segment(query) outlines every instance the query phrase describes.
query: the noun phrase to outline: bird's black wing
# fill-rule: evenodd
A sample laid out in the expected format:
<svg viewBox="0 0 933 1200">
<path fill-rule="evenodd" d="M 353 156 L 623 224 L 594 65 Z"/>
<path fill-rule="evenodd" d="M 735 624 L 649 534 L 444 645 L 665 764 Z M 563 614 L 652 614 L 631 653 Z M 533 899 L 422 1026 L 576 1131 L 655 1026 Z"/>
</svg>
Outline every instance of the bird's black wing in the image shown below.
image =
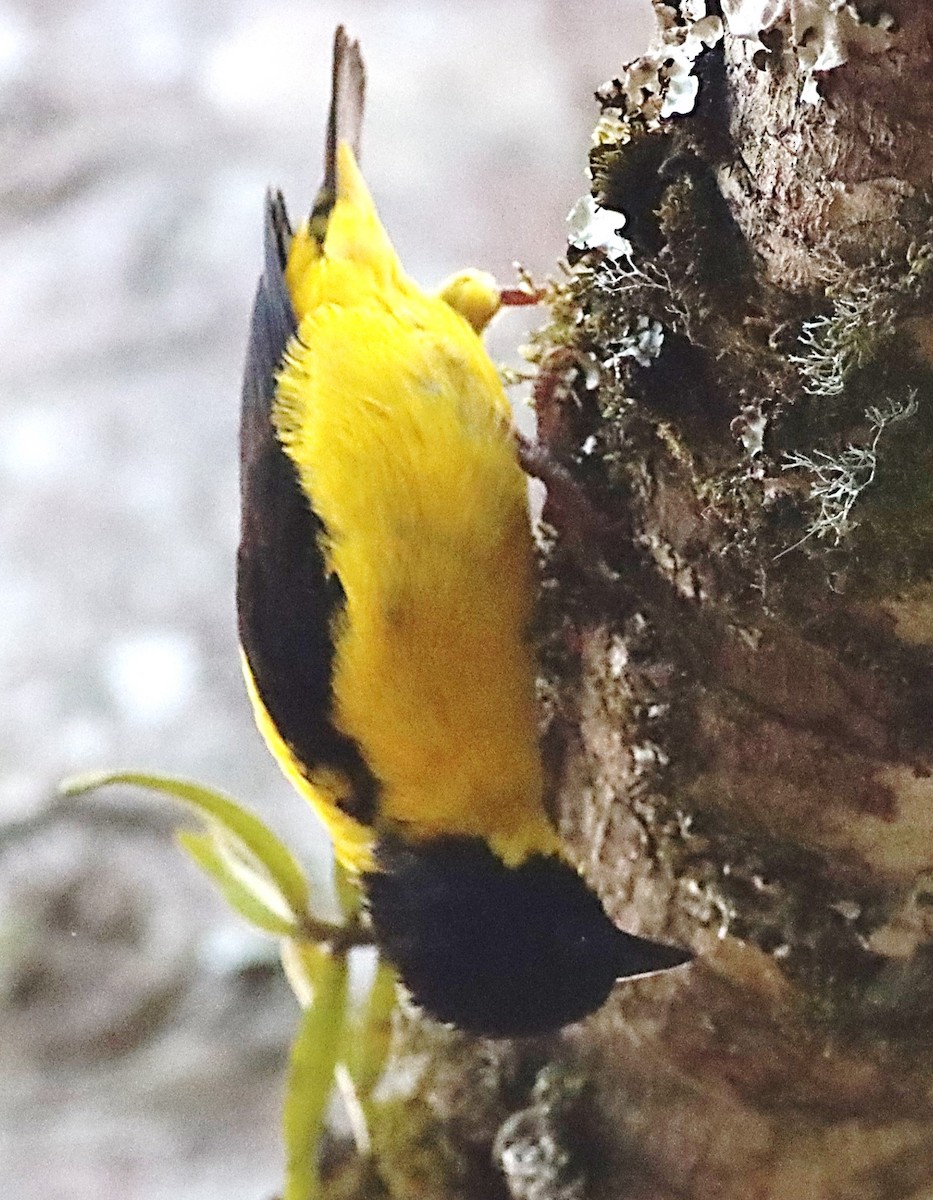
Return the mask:
<svg viewBox="0 0 933 1200">
<path fill-rule="evenodd" d="M 291 232 L 281 195 L 269 192 L 265 203 L 264 269 L 256 292 L 242 392 L 240 455 L 241 471 L 241 534 L 237 567 L 238 634 L 260 697 L 279 734 L 306 771 L 325 766 L 342 773 L 348 784 L 347 813 L 369 825 L 375 814 L 375 785 L 356 744 L 333 726 L 332 714 L 333 617 L 344 601 L 339 579 L 327 572 L 321 546 L 322 525 L 301 487 L 295 467 L 276 437 L 272 417 L 277 378 L 289 340 L 296 333 L 296 321 L 284 274 Z"/>
</svg>

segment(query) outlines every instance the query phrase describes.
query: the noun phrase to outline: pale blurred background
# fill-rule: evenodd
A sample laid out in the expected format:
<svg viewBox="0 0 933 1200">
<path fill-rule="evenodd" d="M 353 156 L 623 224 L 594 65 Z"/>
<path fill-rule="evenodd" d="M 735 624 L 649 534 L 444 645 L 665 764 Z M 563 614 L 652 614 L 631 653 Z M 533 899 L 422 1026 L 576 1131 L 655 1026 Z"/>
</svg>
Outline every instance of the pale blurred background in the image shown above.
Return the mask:
<svg viewBox="0 0 933 1200">
<path fill-rule="evenodd" d="M 563 253 L 565 213 L 587 186 L 584 168 L 597 86 L 645 48 L 653 25 L 647 0 L 325 3 L 320 0 L 1 0 L 0 5 L 0 119 L 4 161 L 0 201 L 0 654 L 5 685 L 0 727 L 0 1193 L 7 1200 L 264 1200 L 281 1181 L 277 1123 L 283 1056 L 297 1010 L 270 964 L 275 950 L 231 919 L 171 844 L 168 809 L 129 807 L 125 826 L 101 818 L 33 824 L 61 776 L 96 767 L 131 766 L 197 777 L 255 806 L 304 854 L 321 847 L 314 820 L 278 776 L 255 735 L 238 673 L 233 613 L 238 389 L 249 309 L 260 258 L 261 200 L 267 182 L 282 185 L 295 214 L 309 203 L 318 180 L 333 28 L 341 20 L 362 41 L 370 77 L 363 164 L 387 226 L 410 272 L 427 285 L 468 263 L 510 279 L 513 259 L 543 276 Z M 528 315 L 506 314 L 495 330 L 494 354 L 514 360 Z"/>
</svg>

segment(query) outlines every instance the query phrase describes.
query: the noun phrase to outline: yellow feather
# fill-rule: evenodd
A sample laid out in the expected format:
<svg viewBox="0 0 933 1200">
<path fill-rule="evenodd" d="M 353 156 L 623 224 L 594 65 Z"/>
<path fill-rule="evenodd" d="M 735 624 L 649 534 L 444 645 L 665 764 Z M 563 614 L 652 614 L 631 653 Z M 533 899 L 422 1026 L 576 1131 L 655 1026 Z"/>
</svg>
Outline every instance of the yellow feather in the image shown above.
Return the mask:
<svg viewBox="0 0 933 1200">
<path fill-rule="evenodd" d="M 340 810 L 340 801 L 349 795 L 349 783 L 336 772 L 325 768 L 309 774 L 298 761 L 278 732 L 260 697 L 245 654 L 241 651 L 241 665 L 248 694 L 258 729 L 267 747 L 288 780 L 311 805 L 320 818 L 332 840 L 336 857 L 342 866 L 353 872 L 365 872 L 374 868 L 373 850 L 375 834 Z"/>
<path fill-rule="evenodd" d="M 347 143 L 339 145 L 337 159 L 337 197 L 320 251 L 305 228 L 294 237 L 285 274 L 299 324 L 278 380 L 273 418 L 279 439 L 296 467 L 302 487 L 327 530 L 326 559 L 347 597 L 335 638 L 333 689 L 335 725 L 356 742 L 381 787 L 379 822 L 417 840 L 445 833 L 482 836 L 507 863 L 516 864 L 533 852 L 556 853 L 559 845 L 542 807 L 533 659 L 526 635 L 535 585 L 525 483 L 511 435 L 509 406 L 493 365 L 470 323 L 441 297 L 427 295 L 405 276 Z"/>
<path fill-rule="evenodd" d="M 259 728 L 286 775 L 325 821 L 340 862 L 363 875 L 366 917 L 379 952 L 394 964 L 416 1004 L 437 1019 L 489 1036 L 522 1036 L 554 1030 L 597 1009 L 618 979 L 680 966 L 690 953 L 618 931 L 563 851 L 544 811 L 535 696 L 535 664 L 528 638 L 535 590 L 533 543 L 508 402 L 479 336 L 506 294 L 482 271 L 462 271 L 431 296 L 406 277 L 356 163 L 366 81 L 360 48 L 339 26 L 334 39 L 333 84 L 323 178 L 309 218 L 293 235 L 281 195 L 269 193 L 265 211 L 264 264 L 253 312 L 242 399 L 241 450 L 242 515 L 236 598 L 246 680 Z"/>
</svg>

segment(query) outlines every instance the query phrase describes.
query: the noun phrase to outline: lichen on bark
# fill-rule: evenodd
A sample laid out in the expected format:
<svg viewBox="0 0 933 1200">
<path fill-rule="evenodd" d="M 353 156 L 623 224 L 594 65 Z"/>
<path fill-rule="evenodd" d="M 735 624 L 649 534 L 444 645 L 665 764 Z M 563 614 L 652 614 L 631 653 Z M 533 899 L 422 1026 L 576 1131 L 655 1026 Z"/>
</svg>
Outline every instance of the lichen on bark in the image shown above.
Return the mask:
<svg viewBox="0 0 933 1200">
<path fill-rule="evenodd" d="M 598 92 L 601 110 L 590 156 L 592 196 L 575 211 L 568 270 L 550 287 L 551 321 L 533 342 L 539 438 L 586 498 L 586 511 L 555 490 L 545 502 L 539 627 L 545 738 L 556 818 L 583 871 L 622 926 L 693 943 L 699 959 L 687 972 L 619 987 L 603 1010 L 544 1049 L 586 1082 L 585 1139 L 600 1169 L 567 1174 L 582 1197 L 864 1198 L 925 1197 L 933 1186 L 933 854 L 933 524 L 927 490 L 933 462 L 933 204 L 929 195 L 933 13 L 921 0 L 845 4 L 834 0 L 660 4 L 657 46 Z"/>
<path fill-rule="evenodd" d="M 595 512 L 587 561 L 556 503 L 544 507 L 556 531 L 546 551 L 546 694 L 562 828 L 614 916 L 651 932 L 692 938 L 702 957 L 688 979 L 619 989 L 614 1005 L 571 1037 L 583 1056 L 614 1046 L 612 1066 L 592 1057 L 609 1109 L 643 1131 L 641 1183 L 620 1195 L 741 1195 L 735 1149 L 768 1193 L 823 1196 L 904 1195 L 933 1179 L 911 1156 L 933 1138 L 927 1022 L 933 1006 L 929 868 L 933 829 L 933 659 L 929 482 L 933 436 L 928 330 L 933 291 L 928 149 L 932 14 L 922 5 L 771 4 L 757 33 L 739 22 L 754 5 L 660 4 L 660 45 L 598 92 L 602 109 L 590 158 L 596 212 L 617 214 L 614 237 L 578 234 L 569 277 L 556 287 L 554 320 L 536 343 L 542 437 L 583 488 Z M 678 54 L 719 18 L 723 28 L 690 61 L 698 85 L 693 108 L 662 112 Z M 814 55 L 812 17 L 846 24 L 847 40 Z M 845 1130 L 859 1127 L 866 1138 L 858 1161 L 828 1169 Z"/>
</svg>

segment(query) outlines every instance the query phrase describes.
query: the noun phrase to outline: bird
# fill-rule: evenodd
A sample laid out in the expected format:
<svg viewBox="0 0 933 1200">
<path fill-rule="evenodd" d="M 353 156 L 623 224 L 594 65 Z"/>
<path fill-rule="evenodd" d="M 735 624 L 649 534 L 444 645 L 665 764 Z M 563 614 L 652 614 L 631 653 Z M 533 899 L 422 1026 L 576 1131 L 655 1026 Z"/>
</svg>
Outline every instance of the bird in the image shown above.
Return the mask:
<svg viewBox="0 0 933 1200">
<path fill-rule="evenodd" d="M 341 26 L 336 30 L 323 182 L 308 216 L 292 228 L 281 192 L 270 190 L 265 200 L 263 268 L 255 296 L 243 382 L 241 421 L 241 534 L 237 560 L 238 629 L 246 685 L 259 729 L 285 775 L 320 815 L 332 838 L 336 859 L 358 877 L 374 942 L 393 965 L 413 1002 L 434 1019 L 488 1037 L 524 1037 L 556 1030 L 600 1008 L 618 979 L 655 973 L 689 962 L 691 952 L 619 930 L 571 861 L 545 809 L 531 624 L 536 590 L 534 544 L 508 398 L 480 336 L 503 299 L 491 274 L 462 270 L 430 294 L 405 274 L 359 168 L 366 74 L 359 45 Z"/>
</svg>

